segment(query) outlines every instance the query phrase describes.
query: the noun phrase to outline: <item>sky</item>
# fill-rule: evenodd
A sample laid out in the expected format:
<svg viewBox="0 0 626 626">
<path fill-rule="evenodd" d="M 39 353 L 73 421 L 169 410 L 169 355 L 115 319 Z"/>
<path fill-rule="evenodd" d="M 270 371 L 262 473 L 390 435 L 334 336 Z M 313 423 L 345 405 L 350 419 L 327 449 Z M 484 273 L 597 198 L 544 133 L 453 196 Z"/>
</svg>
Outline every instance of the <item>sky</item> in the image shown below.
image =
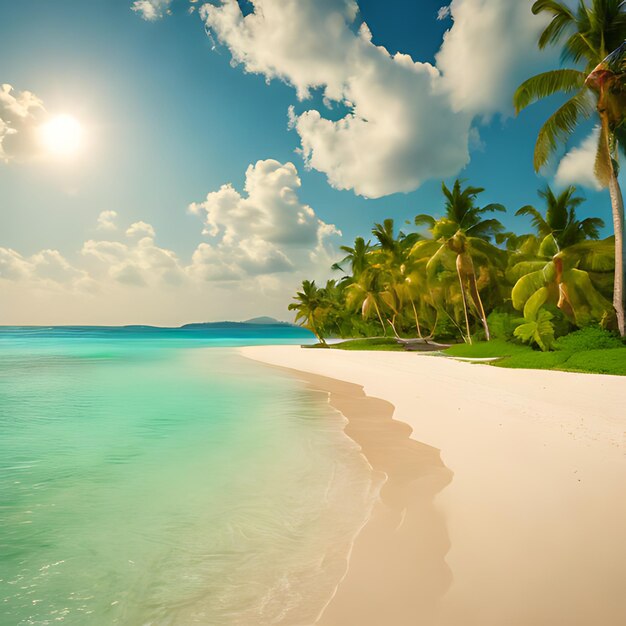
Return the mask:
<svg viewBox="0 0 626 626">
<path fill-rule="evenodd" d="M 594 122 L 582 127 L 540 175 L 533 171 L 532 154 L 538 128 L 559 103 L 558 96 L 514 115 L 511 103 L 515 86 L 531 75 L 560 65 L 557 51 L 538 51 L 535 43 L 546 19 L 532 15 L 527 0 L 421 0 L 217 0 L 207 3 L 184 0 L 0 0 L 0 325 L 139 324 L 167 325 L 268 315 L 290 320 L 287 304 L 302 278 L 331 278 L 330 267 L 357 235 L 368 237 L 373 223 L 391 216 L 401 228 L 418 213 L 442 214 L 441 181 L 451 184 L 457 176 L 485 189 L 480 202 L 501 202 L 509 211 L 501 218 L 507 227 L 523 233 L 530 225 L 514 211 L 530 202 L 541 207 L 536 191 L 548 183 L 559 189 L 574 182 L 587 199 L 580 214 L 601 216 L 610 227 L 610 201 L 593 180 Z"/>
</svg>

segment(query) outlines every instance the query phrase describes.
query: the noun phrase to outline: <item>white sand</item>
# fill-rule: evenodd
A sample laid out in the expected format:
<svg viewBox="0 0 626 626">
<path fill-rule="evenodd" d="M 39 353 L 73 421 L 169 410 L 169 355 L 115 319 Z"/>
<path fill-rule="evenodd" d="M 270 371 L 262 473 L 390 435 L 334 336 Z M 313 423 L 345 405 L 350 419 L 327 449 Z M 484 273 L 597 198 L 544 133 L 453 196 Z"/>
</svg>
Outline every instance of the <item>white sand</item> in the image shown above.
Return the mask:
<svg viewBox="0 0 626 626">
<path fill-rule="evenodd" d="M 380 586 L 381 559 L 365 558 L 372 550 L 361 549 L 357 537 L 349 572 L 319 624 L 399 626 L 406 624 L 448 626 L 624 626 L 626 616 L 626 378 L 547 371 L 512 370 L 460 362 L 424 354 L 303 349 L 289 345 L 242 348 L 243 355 L 262 362 L 362 385 L 367 395 L 385 399 L 396 407 L 394 418 L 412 426 L 411 438 L 440 450 L 444 465 L 453 472 L 453 478 L 435 497 L 435 507 L 446 528 L 449 549 L 444 559 L 452 578 L 436 599 L 424 600 L 423 581 L 415 580 L 415 601 L 432 604 L 418 623 L 414 615 L 403 620 L 389 603 L 396 602 L 393 591 Z M 445 540 L 431 524 L 415 525 L 415 532 L 441 545 Z M 369 532 L 367 524 L 361 533 L 364 546 Z M 396 533 L 412 532 L 405 522 Z"/>
</svg>

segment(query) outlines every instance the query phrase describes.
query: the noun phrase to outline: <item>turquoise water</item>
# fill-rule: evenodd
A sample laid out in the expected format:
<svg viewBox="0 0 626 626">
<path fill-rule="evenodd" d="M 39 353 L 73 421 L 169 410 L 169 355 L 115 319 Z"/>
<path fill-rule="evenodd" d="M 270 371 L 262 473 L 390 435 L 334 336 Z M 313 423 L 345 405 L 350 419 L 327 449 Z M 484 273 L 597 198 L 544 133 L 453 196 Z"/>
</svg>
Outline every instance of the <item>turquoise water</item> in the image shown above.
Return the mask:
<svg viewBox="0 0 626 626">
<path fill-rule="evenodd" d="M 343 434 L 343 418 L 331 410 L 322 394 L 311 392 L 298 380 L 241 358 L 232 347 L 245 344 L 303 342 L 302 332 L 289 329 L 215 329 L 208 331 L 0 328 L 0 625 L 7 626 L 66 624 L 105 626 L 313 624 L 343 574 L 350 543 L 368 515 L 375 494 L 370 469 L 355 444 Z"/>
</svg>

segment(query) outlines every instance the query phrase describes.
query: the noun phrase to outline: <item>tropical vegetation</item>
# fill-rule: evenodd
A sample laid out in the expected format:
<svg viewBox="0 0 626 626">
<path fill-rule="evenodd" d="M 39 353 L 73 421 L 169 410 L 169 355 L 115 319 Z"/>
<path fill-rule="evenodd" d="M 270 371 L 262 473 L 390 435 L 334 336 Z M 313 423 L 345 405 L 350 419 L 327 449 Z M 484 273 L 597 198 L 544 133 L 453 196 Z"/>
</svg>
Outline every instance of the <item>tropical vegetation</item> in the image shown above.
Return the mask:
<svg viewBox="0 0 626 626">
<path fill-rule="evenodd" d="M 599 238 L 605 223 L 597 217 L 580 217 L 580 208 L 584 201 L 573 185 L 556 193 L 549 185 L 539 191 L 541 206 L 523 205 L 515 215 L 529 218 L 533 231 L 520 234 L 507 232 L 497 216 L 507 211 L 502 204 L 493 203 L 482 206 L 478 199 L 485 189 L 456 180 L 450 188 L 442 182 L 443 206 L 431 214 L 420 214 L 398 231 L 391 218 L 373 226 L 370 240 L 358 236 L 353 245 L 341 247 L 346 256 L 332 267 L 342 275 L 321 286 L 307 280 L 290 307 L 323 344 L 326 337 L 376 338 L 376 348 L 435 342 L 464 343 L 469 351 L 487 341 L 492 355 L 498 340 L 527 354 L 540 352 L 560 355 L 542 357 L 546 362 L 563 363 L 566 352 L 575 362 L 575 353 L 562 350 L 563 337 L 582 331 L 625 334 L 624 307 L 624 207 L 619 181 L 619 150 L 626 152 L 626 2 L 622 0 L 578 0 L 577 6 L 556 0 L 536 0 L 531 7 L 534 14 L 547 14 L 548 22 L 538 41 L 539 49 L 560 45 L 563 67 L 529 78 L 516 91 L 513 104 L 518 113 L 536 101 L 559 93 L 568 96 L 540 128 L 535 147 L 534 166 L 538 172 L 584 122 L 594 118 L 598 136 L 594 173 L 600 185 L 609 189 L 612 208 L 613 236 Z"/>
<path fill-rule="evenodd" d="M 494 337 L 528 344 L 546 351 L 552 349 L 556 338 L 576 329 L 595 325 L 608 329 L 617 329 L 616 316 L 611 302 L 614 268 L 613 237 L 600 239 L 601 219 L 591 217 L 580 219 L 577 213 L 583 201 L 572 186 L 557 194 L 548 186 L 538 193 L 544 205 L 539 209 L 528 204 L 517 211 L 517 215 L 530 217 L 533 231 L 522 235 L 506 232 L 501 222 L 492 215 L 507 210 L 500 204 L 479 205 L 479 197 L 484 191 L 481 187 L 466 186 L 458 179 L 451 188 L 442 183 L 444 201 L 440 219 L 422 214 L 416 216 L 409 232 L 397 231 L 392 218 L 373 226 L 371 241 L 358 236 L 352 246 L 342 246 L 345 257 L 332 267 L 343 275 L 320 286 L 306 279 L 289 308 L 296 311 L 296 320 L 311 330 L 323 344 L 327 337 L 380 337 L 406 343 L 411 340 L 473 343 Z"/>
</svg>

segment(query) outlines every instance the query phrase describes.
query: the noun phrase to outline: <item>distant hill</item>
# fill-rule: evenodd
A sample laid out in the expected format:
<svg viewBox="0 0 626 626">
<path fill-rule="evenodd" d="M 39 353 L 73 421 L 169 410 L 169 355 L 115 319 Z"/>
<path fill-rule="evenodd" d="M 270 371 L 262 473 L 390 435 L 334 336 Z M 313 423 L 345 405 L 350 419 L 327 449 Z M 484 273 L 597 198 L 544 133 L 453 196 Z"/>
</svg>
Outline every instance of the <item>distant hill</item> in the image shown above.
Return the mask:
<svg viewBox="0 0 626 626">
<path fill-rule="evenodd" d="M 186 324 L 180 327 L 184 329 L 217 328 L 239 328 L 249 326 L 268 326 L 289 327 L 300 328 L 287 322 L 282 322 L 273 318 L 265 316 L 261 316 L 240 322 L 229 321 L 194 323 Z"/>
<path fill-rule="evenodd" d="M 292 325 L 290 324 L 276 319 L 268 316 L 261 316 L 246 320 L 242 323 L 248 324 L 265 325 Z"/>
</svg>

